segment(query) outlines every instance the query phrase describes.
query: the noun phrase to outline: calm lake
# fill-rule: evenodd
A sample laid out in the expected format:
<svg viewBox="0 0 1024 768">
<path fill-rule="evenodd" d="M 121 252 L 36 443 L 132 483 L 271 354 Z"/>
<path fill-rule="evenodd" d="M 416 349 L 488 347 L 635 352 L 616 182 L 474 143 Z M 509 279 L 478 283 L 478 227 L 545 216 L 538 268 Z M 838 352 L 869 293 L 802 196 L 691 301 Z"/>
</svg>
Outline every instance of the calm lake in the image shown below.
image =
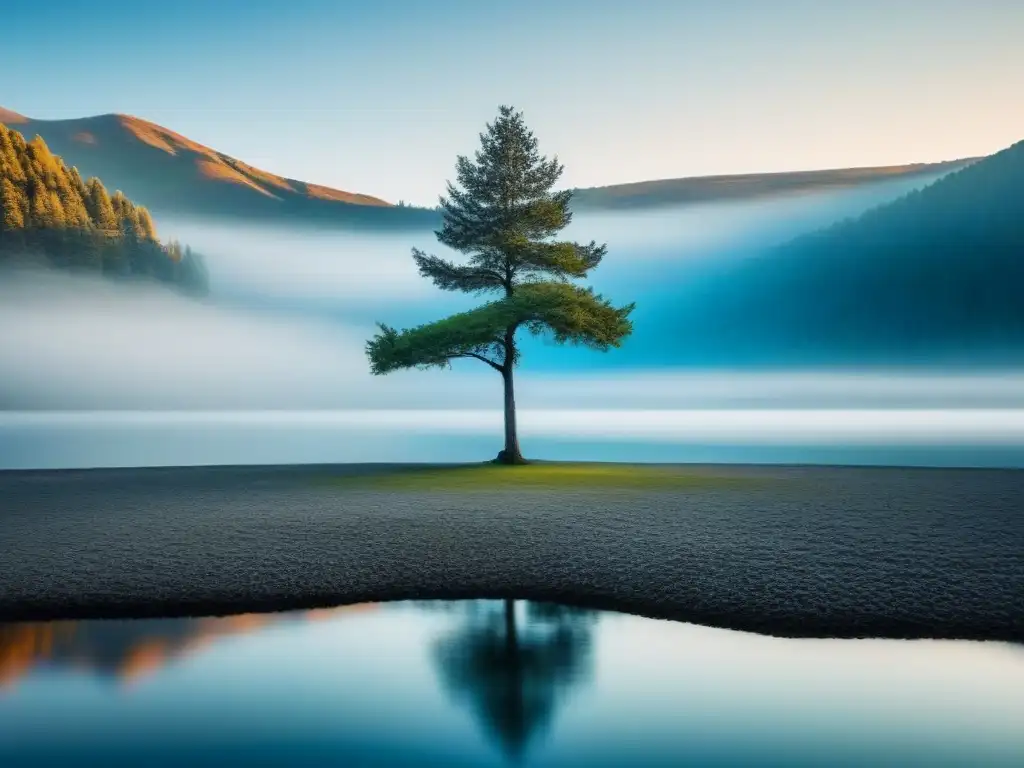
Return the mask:
<svg viewBox="0 0 1024 768">
<path fill-rule="evenodd" d="M 860 407 L 837 407 L 818 392 L 800 392 L 798 377 L 779 377 L 793 392 L 788 398 L 804 397 L 802 408 L 786 403 L 743 408 L 705 404 L 687 408 L 520 408 L 518 415 L 522 447 L 529 457 L 542 460 L 661 463 L 816 464 L 1024 468 L 1024 376 L 1006 377 L 1006 383 L 1021 385 L 1010 397 L 961 384 L 951 392 L 931 393 L 918 383 L 905 397 L 918 400 L 911 408 L 888 393 Z M 501 410 L 467 409 L 270 411 L 0 411 L 0 469 L 393 462 L 477 462 L 495 456 L 502 428 Z M 974 400 L 961 404 L 959 391 L 973 393 Z M 838 396 L 848 394 L 842 381 Z M 812 403 L 815 393 L 824 403 Z"/>
<path fill-rule="evenodd" d="M 213 618 L 70 622 L 0 625 L 0 764 L 120 766 L 272 765 L 407 766 L 703 766 L 760 765 L 799 766 L 1014 766 L 1024 764 L 1024 647 L 1005 644 L 937 641 L 787 640 L 635 617 L 517 601 L 475 601 L 375 604 L 293 613 Z"/>
</svg>

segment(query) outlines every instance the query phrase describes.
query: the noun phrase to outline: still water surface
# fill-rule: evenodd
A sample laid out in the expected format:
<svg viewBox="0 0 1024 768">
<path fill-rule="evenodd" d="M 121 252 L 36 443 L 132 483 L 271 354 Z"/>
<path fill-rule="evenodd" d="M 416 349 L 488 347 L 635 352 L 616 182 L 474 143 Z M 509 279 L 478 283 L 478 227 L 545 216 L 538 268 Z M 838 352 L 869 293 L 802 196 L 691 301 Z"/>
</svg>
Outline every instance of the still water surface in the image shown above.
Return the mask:
<svg viewBox="0 0 1024 768">
<path fill-rule="evenodd" d="M 0 625 L 0 765 L 280 766 L 617 766 L 850 765 L 1007 766 L 1024 764 L 1024 648 L 1007 644 L 936 641 L 788 640 L 635 617 L 523 602 L 476 601 L 366 605 L 295 613 L 208 618 Z"/>
</svg>

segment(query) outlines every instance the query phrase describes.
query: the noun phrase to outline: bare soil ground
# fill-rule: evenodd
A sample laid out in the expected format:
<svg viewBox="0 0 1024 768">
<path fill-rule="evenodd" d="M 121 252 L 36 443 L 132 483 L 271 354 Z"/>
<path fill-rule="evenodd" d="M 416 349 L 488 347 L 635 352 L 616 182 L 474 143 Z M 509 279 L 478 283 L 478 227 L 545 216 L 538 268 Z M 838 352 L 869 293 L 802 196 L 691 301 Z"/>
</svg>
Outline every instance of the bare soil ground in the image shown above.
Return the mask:
<svg viewBox="0 0 1024 768">
<path fill-rule="evenodd" d="M 312 607 L 390 599 L 509 597 L 552 601 L 786 636 L 971 638 L 1024 641 L 1024 471 L 806 467 L 705 467 L 698 470 L 750 482 L 697 483 L 684 487 L 418 490 L 365 481 L 367 475 L 400 469 L 378 465 L 0 472 L 0 621 L 221 614 Z"/>
</svg>

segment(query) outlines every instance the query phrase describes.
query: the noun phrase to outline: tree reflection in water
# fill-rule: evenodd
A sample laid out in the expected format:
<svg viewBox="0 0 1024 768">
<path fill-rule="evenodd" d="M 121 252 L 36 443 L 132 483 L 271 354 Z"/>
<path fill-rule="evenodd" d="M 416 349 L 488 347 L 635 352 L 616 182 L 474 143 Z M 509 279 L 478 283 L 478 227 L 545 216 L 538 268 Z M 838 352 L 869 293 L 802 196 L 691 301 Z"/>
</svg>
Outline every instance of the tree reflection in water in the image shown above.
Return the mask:
<svg viewBox="0 0 1024 768">
<path fill-rule="evenodd" d="M 525 603 L 523 612 L 517 611 L 517 600 L 470 605 L 460 627 L 440 640 L 435 650 L 438 667 L 444 685 L 456 700 L 467 703 L 488 734 L 512 762 L 522 760 L 527 748 L 549 725 L 557 706 L 573 687 L 588 680 L 592 674 L 592 628 L 598 613 L 589 610 L 539 603 Z"/>
</svg>

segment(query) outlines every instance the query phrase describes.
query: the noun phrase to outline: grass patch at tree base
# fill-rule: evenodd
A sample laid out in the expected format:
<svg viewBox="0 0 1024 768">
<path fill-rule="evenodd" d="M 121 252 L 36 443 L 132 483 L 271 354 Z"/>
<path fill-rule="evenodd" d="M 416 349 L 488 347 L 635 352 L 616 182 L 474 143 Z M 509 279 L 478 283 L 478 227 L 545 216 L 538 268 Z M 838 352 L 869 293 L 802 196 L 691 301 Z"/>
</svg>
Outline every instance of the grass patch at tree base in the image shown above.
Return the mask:
<svg viewBox="0 0 1024 768">
<path fill-rule="evenodd" d="M 365 475 L 350 475 L 321 478 L 321 482 L 332 486 L 369 489 L 411 491 L 465 491 L 484 492 L 494 490 L 575 490 L 622 489 L 629 490 L 749 488 L 772 483 L 771 479 L 699 467 L 588 463 L 531 463 L 519 465 L 507 465 L 487 462 L 479 465 L 456 465 L 444 467 L 412 467 Z"/>
</svg>

